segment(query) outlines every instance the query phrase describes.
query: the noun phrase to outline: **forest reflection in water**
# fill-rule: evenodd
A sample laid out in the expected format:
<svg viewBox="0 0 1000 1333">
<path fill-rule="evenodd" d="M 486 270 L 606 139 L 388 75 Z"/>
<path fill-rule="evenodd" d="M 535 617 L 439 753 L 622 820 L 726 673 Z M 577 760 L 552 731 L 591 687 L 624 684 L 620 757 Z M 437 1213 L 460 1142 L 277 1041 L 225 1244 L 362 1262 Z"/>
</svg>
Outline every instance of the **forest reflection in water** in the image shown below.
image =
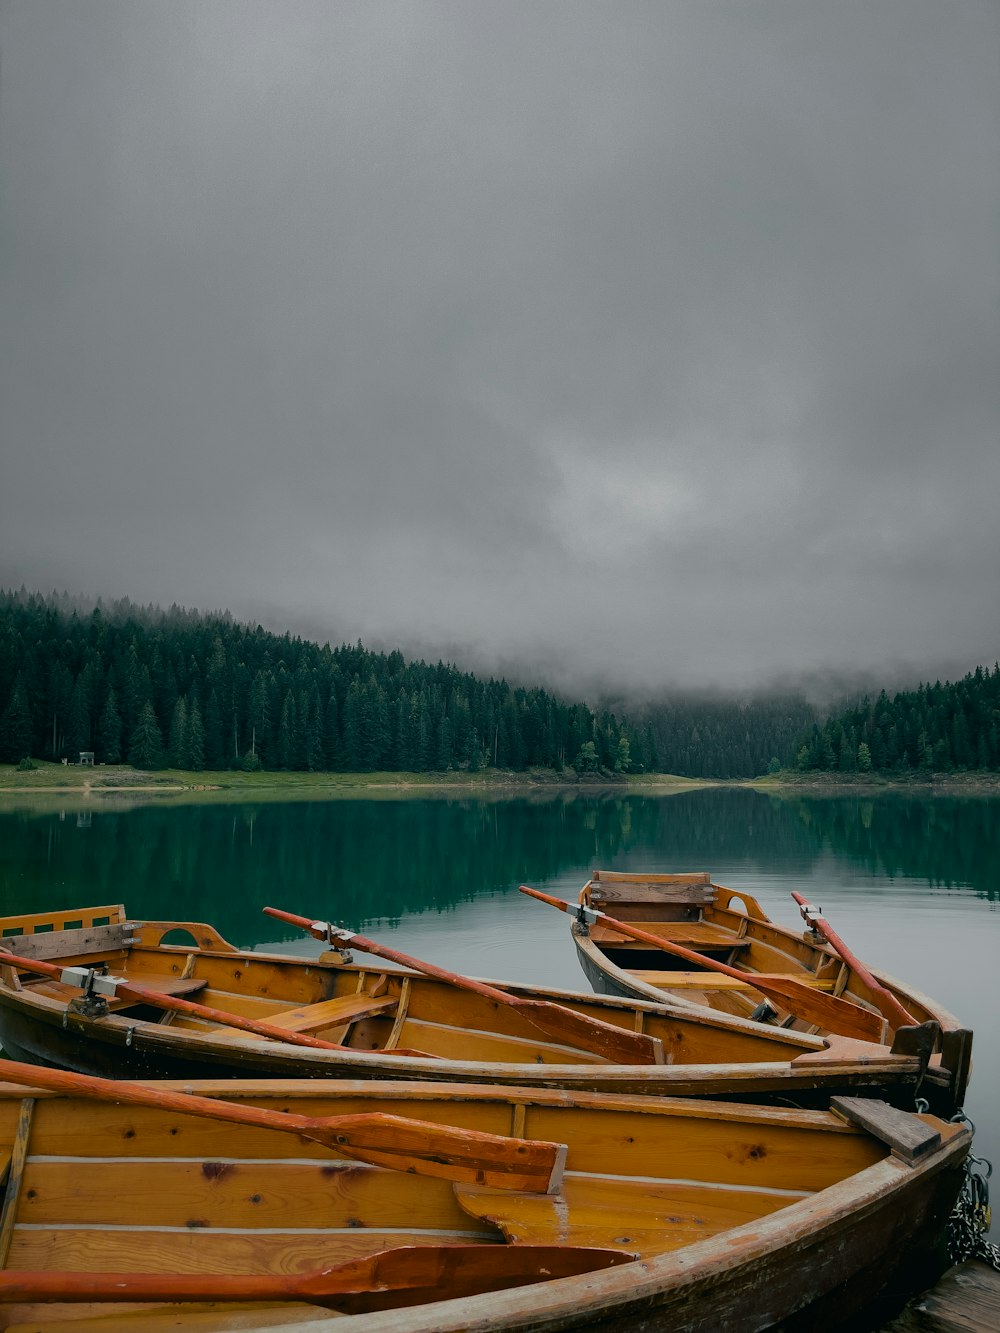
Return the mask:
<svg viewBox="0 0 1000 1333">
<path fill-rule="evenodd" d="M 593 869 L 706 870 L 719 882 L 754 893 L 774 919 L 791 926 L 799 921 L 788 893 L 798 888 L 822 907 L 837 929 L 865 960 L 928 993 L 976 1031 L 970 1114 L 979 1122 L 979 1151 L 1000 1164 L 1000 1047 L 993 1029 L 1000 1006 L 1000 840 L 996 839 L 1000 799 L 992 797 L 840 797 L 774 796 L 747 789 L 705 789 L 664 797 L 553 792 L 498 799 L 425 798 L 199 805 L 0 810 L 0 914 L 122 902 L 134 918 L 210 921 L 234 943 L 311 954 L 320 946 L 261 915 L 265 904 L 344 923 L 421 957 L 465 973 L 581 989 L 586 986 L 567 937 L 566 918 L 516 893 L 523 882 L 573 898 Z"/>
<path fill-rule="evenodd" d="M 447 798 L 221 805 L 147 806 L 52 813 L 0 812 L 0 912 L 11 913 L 33 906 L 67 907 L 90 901 L 124 902 L 133 915 L 195 919 L 206 915 L 237 942 L 251 945 L 265 936 L 256 912 L 276 896 L 291 894 L 303 910 L 351 920 L 357 926 L 445 908 L 515 888 L 519 882 L 550 882 L 569 870 L 579 873 L 581 883 L 591 868 L 638 864 L 666 869 L 706 869 L 718 878 L 723 867 L 741 867 L 754 874 L 797 872 L 807 879 L 832 858 L 841 874 L 876 881 L 915 880 L 935 888 L 961 888 L 993 902 L 1000 898 L 999 798 L 777 798 L 746 789 L 707 789 L 668 797 L 555 795 L 490 801 Z"/>
</svg>

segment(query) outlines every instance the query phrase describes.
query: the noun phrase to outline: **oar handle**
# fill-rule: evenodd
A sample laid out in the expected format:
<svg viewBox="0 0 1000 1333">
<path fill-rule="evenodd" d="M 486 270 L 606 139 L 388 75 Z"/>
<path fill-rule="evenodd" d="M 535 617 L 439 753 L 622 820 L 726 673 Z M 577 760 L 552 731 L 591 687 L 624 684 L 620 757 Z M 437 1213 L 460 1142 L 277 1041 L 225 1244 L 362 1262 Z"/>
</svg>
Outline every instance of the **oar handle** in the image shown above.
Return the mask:
<svg viewBox="0 0 1000 1333">
<path fill-rule="evenodd" d="M 344 931 L 339 934 L 345 943 L 452 986 L 472 992 L 491 1002 L 514 1010 L 546 1036 L 554 1037 L 562 1043 L 591 1051 L 615 1063 L 661 1063 L 664 1058 L 661 1042 L 642 1033 L 636 1033 L 574 1011 L 552 1001 L 527 998 L 511 994 L 487 983 L 455 973 L 379 944 L 366 937 Z M 314 921 L 270 907 L 264 907 L 265 914 L 300 926 L 318 938 L 331 940 L 338 937 L 338 927 L 320 921 Z"/>
<path fill-rule="evenodd" d="M 361 935 L 323 921 L 303 917 L 266 905 L 262 910 L 266 915 L 298 926 L 320 940 L 345 944 L 433 978 L 474 992 L 499 1003 L 517 1003 L 516 999 L 484 982 L 472 979 L 410 956 Z"/>
<path fill-rule="evenodd" d="M 266 905 L 262 910 L 265 915 L 294 925 L 321 940 L 330 943 L 346 943 L 355 939 L 354 933 L 336 926 L 329 922 L 306 917 Z"/>
<path fill-rule="evenodd" d="M 901 1003 L 871 972 L 853 952 L 822 914 L 822 910 L 816 907 L 798 892 L 792 891 L 791 895 L 799 907 L 801 915 L 808 926 L 823 937 L 836 953 L 872 991 L 874 1001 L 888 1021 L 895 1026 L 917 1026 L 918 1022 Z"/>
</svg>

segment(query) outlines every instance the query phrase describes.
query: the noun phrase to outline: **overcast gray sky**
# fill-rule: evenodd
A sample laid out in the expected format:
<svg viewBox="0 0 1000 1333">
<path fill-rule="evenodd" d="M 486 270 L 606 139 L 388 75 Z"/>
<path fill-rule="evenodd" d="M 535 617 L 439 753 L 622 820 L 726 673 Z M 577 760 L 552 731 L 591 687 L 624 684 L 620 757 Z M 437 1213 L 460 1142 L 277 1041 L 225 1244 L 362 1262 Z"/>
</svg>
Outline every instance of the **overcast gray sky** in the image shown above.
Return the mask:
<svg viewBox="0 0 1000 1333">
<path fill-rule="evenodd" d="M 231 611 L 277 629 L 449 657 L 467 666 L 522 667 L 558 685 L 606 680 L 620 689 L 753 684 L 812 670 L 964 671 L 1000 654 L 1000 7 L 992 0 L 648 0 L 464 0 L 447 3 L 356 0 L 8 0 L 0 5 L 0 449 L 0 583 Z"/>
</svg>

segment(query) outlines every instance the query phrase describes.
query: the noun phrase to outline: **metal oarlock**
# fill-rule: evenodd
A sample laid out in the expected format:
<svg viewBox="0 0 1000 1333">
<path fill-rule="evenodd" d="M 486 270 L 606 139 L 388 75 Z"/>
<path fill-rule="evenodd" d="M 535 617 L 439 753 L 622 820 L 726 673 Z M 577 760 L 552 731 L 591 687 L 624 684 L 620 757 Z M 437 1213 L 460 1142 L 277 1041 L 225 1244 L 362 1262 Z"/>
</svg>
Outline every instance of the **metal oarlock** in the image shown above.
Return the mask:
<svg viewBox="0 0 1000 1333">
<path fill-rule="evenodd" d="M 331 922 L 318 920 L 311 923 L 312 932 L 322 938 L 323 942 L 332 948 L 338 945 L 348 945 L 356 936 L 356 932 L 349 931 L 345 928 L 334 926 Z"/>
<path fill-rule="evenodd" d="M 579 924 L 589 926 L 597 923 L 600 918 L 600 912 L 582 903 L 577 906 L 576 917 Z"/>
<path fill-rule="evenodd" d="M 62 969 L 60 976 L 61 983 L 82 989 L 82 995 L 69 1001 L 64 1016 L 64 1027 L 66 1016 L 70 1011 L 90 1018 L 105 1017 L 109 1011 L 108 999 L 118 996 L 118 986 L 125 982 L 125 978 L 109 975 L 104 968 L 73 966 Z"/>
</svg>

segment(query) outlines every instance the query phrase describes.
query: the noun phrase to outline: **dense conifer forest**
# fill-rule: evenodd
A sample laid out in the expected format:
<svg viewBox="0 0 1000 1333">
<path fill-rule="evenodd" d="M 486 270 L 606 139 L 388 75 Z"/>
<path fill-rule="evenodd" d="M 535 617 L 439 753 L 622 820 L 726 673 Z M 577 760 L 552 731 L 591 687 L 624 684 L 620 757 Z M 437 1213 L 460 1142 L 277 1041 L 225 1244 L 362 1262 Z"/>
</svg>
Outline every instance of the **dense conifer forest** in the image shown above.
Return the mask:
<svg viewBox="0 0 1000 1333">
<path fill-rule="evenodd" d="M 1000 666 L 979 668 L 961 681 L 866 699 L 821 721 L 805 698 L 790 695 L 737 699 L 676 698 L 632 706 L 621 700 L 596 708 L 559 699 L 546 690 L 479 678 L 452 665 L 405 660 L 401 652 L 377 653 L 357 644 L 332 648 L 236 622 L 230 615 L 136 606 L 127 601 L 93 605 L 65 595 L 42 596 L 0 589 L 0 762 L 70 759 L 92 750 L 98 763 L 192 770 L 405 771 L 568 769 L 591 773 L 664 772 L 704 778 L 749 778 L 790 765 L 802 771 L 877 772 L 1000 770 Z"/>
<path fill-rule="evenodd" d="M 656 751 L 663 771 L 695 777 L 731 779 L 751 778 L 779 768 L 794 750 L 794 743 L 804 730 L 818 720 L 815 708 L 799 695 L 778 695 L 744 699 L 677 699 L 661 702 L 632 715 L 637 724 L 651 726 Z"/>
<path fill-rule="evenodd" d="M 97 764 L 127 762 L 139 768 L 222 769 L 237 767 L 309 771 L 427 771 L 574 767 L 580 771 L 641 771 L 657 767 L 650 731 L 643 736 L 610 713 L 560 701 L 542 689 L 512 686 L 503 680 L 481 680 L 444 663 L 406 662 L 400 652 L 376 653 L 357 645 L 332 648 L 233 622 L 232 617 L 119 603 L 87 610 L 62 597 L 21 592 L 0 592 L 0 761 L 17 763 L 28 757 L 77 761 L 81 751 L 93 751 Z"/>
<path fill-rule="evenodd" d="M 822 726 L 816 725 L 799 739 L 794 763 L 801 770 L 895 773 L 918 771 L 937 772 L 976 770 L 1000 771 L 1000 664 L 991 670 L 980 667 L 956 683 L 923 684 L 914 690 L 895 694 L 891 700 L 885 692 L 831 716 Z"/>
</svg>

